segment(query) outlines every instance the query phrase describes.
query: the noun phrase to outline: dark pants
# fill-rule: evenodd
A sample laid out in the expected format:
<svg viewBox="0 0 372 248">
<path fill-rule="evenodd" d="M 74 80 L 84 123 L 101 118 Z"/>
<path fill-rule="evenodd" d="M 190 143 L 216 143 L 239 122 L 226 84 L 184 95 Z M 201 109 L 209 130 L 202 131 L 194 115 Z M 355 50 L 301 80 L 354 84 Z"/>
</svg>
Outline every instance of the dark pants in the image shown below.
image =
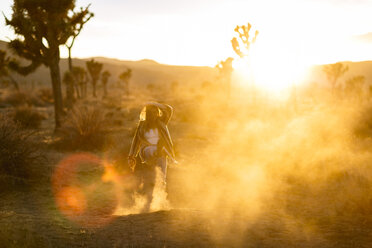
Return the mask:
<svg viewBox="0 0 372 248">
<path fill-rule="evenodd" d="M 142 185 L 140 191 L 138 192 L 146 197 L 146 203 L 143 210 L 145 212 L 149 212 L 150 208 L 153 197 L 153 193 L 156 182 L 156 172 L 158 168 L 159 175 L 162 185 L 165 190 L 166 183 L 166 179 L 167 165 L 165 156 L 157 156 L 153 149 L 146 149 L 146 146 L 141 152 L 141 157 L 143 161 L 136 168 L 136 173 L 139 180 L 139 185 Z"/>
</svg>

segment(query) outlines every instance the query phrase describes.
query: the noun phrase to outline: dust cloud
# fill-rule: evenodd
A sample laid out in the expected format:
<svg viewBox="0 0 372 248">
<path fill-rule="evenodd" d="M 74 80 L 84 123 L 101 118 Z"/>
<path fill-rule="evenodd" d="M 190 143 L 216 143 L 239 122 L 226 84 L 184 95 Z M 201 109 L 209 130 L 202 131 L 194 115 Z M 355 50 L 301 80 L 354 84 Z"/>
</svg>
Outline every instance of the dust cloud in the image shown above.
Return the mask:
<svg viewBox="0 0 372 248">
<path fill-rule="evenodd" d="M 281 235 L 307 240 L 324 235 L 321 230 L 325 223 L 336 228 L 340 220 L 346 218 L 352 221 L 354 216 L 362 213 L 371 212 L 371 174 L 372 170 L 369 165 L 372 158 L 370 150 L 371 138 L 364 134 L 369 131 L 366 121 L 372 114 L 369 101 L 345 94 L 341 96 L 332 94 L 319 96 L 317 102 L 313 101 L 315 92 L 308 89 L 298 93 L 296 102 L 290 93 L 286 99 L 271 98 L 257 91 L 246 91 L 245 99 L 208 92 L 204 94 L 191 133 L 184 134 L 179 140 L 182 144 L 179 148 L 179 152 L 189 152 L 188 156 L 182 156 L 181 167 L 175 167 L 171 182 L 173 189 L 170 189 L 174 206 L 202 209 L 209 219 L 218 222 L 211 226 L 210 234 L 218 239 L 230 236 L 233 229 L 236 242 L 244 242 L 247 232 L 260 224 L 267 231 L 274 226 Z M 195 146 L 195 140 L 205 141 L 198 150 L 190 151 L 189 146 Z M 274 216 L 267 222 L 268 216 Z M 238 94 L 242 95 L 238 88 Z"/>
<path fill-rule="evenodd" d="M 208 222 L 210 236 L 218 242 L 230 242 L 234 245 L 241 245 L 249 241 L 252 245 L 259 244 L 266 235 L 277 237 L 269 241 L 278 240 L 284 244 L 292 240 L 302 241 L 312 240 L 312 244 L 326 245 L 331 240 L 339 239 L 337 230 L 350 227 L 350 221 L 357 225 L 367 222 L 354 217 L 372 212 L 371 174 L 370 161 L 372 161 L 371 146 L 371 106 L 370 100 L 343 92 L 336 94 L 308 86 L 298 87 L 295 97 L 293 92 L 287 92 L 286 97 L 278 98 L 256 89 L 233 88 L 229 96 L 223 88 L 208 84 L 198 91 L 192 88 L 181 90 L 168 101 L 176 110 L 170 125 L 170 130 L 174 140 L 179 164 L 170 164 L 168 171 L 168 187 L 166 192 L 157 182 L 150 211 L 174 209 L 188 209 L 200 211 L 200 218 Z M 140 194 L 131 195 L 132 205 L 126 206 L 127 198 L 122 198 L 115 214 L 120 215 L 139 213 L 146 202 Z M 333 234 L 326 234 L 323 230 L 336 230 Z M 121 179 L 119 185 L 126 181 Z"/>
</svg>

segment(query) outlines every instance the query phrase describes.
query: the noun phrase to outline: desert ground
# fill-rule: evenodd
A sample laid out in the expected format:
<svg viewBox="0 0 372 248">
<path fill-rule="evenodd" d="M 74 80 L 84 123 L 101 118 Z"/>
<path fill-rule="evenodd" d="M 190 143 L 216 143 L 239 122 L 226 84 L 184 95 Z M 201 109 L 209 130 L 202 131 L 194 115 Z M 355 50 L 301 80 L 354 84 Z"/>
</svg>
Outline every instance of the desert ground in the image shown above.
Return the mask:
<svg viewBox="0 0 372 248">
<path fill-rule="evenodd" d="M 372 226 L 371 163 L 371 100 L 352 97 L 334 98 L 319 92 L 298 91 L 297 99 L 275 100 L 254 91 L 233 90 L 230 96 L 217 85 L 209 84 L 195 88 L 181 86 L 175 88 L 131 86 L 131 94 L 126 94 L 120 85 L 112 84 L 107 97 L 103 97 L 101 87 L 97 98 L 79 99 L 72 110 L 66 110 L 65 123 L 60 131 L 54 132 L 53 106 L 44 88 L 29 89 L 26 84 L 20 93 L 6 87 L 1 90 L 1 115 L 10 117 L 2 122 L 10 122 L 18 109 L 40 113 L 40 125 L 36 127 L 10 124 L 32 136 L 33 153 L 37 153 L 36 160 L 26 161 L 11 173 L 1 173 L 0 230 L 0 247 L 369 247 L 372 241 L 370 230 Z M 162 101 L 174 106 L 174 114 L 169 127 L 175 146 L 178 164 L 169 164 L 167 191 L 155 190 L 151 212 L 145 213 L 140 212 L 141 198 L 134 189 L 136 175 L 129 170 L 126 159 L 142 106 L 149 101 Z M 94 132 L 80 131 L 71 120 L 80 120 L 80 129 L 95 126 Z M 81 191 L 67 191 L 67 197 L 60 192 L 64 187 L 73 187 Z M 82 119 L 89 123 L 82 126 Z M 26 170 L 27 175 L 19 177 Z"/>
</svg>

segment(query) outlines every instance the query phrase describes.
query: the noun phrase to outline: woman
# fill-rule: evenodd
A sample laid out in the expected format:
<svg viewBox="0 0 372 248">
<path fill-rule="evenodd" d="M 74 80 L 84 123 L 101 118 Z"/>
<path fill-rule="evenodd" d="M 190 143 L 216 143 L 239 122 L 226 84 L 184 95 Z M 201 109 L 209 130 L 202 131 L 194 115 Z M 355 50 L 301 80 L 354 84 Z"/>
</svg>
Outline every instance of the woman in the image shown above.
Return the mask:
<svg viewBox="0 0 372 248">
<path fill-rule="evenodd" d="M 167 158 L 169 158 L 175 162 L 175 158 L 172 140 L 171 139 L 167 125 L 173 113 L 173 110 L 171 106 L 154 102 L 146 104 L 141 113 L 140 120 L 135 133 L 130 150 L 128 158 L 128 162 L 133 171 L 136 169 L 136 173 L 138 173 L 143 184 L 143 190 L 147 197 L 147 203 L 145 207 L 145 211 L 148 211 L 152 200 L 152 195 L 155 184 L 156 174 L 156 169 L 161 172 L 162 181 L 164 186 L 166 185 L 167 163 Z M 140 157 L 141 163 L 136 167 L 136 157 Z"/>
</svg>

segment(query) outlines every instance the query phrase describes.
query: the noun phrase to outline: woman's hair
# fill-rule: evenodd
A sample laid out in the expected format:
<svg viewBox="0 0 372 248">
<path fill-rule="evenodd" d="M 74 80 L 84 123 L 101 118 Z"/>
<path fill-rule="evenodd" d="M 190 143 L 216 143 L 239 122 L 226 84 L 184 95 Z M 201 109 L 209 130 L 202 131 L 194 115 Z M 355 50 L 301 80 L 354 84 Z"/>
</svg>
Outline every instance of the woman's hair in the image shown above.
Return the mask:
<svg viewBox="0 0 372 248">
<path fill-rule="evenodd" d="M 156 127 L 157 123 L 158 120 L 160 116 L 160 112 L 158 108 L 158 107 L 151 105 L 147 105 L 144 110 L 145 112 L 144 125 L 144 129 L 146 130 Z"/>
</svg>

